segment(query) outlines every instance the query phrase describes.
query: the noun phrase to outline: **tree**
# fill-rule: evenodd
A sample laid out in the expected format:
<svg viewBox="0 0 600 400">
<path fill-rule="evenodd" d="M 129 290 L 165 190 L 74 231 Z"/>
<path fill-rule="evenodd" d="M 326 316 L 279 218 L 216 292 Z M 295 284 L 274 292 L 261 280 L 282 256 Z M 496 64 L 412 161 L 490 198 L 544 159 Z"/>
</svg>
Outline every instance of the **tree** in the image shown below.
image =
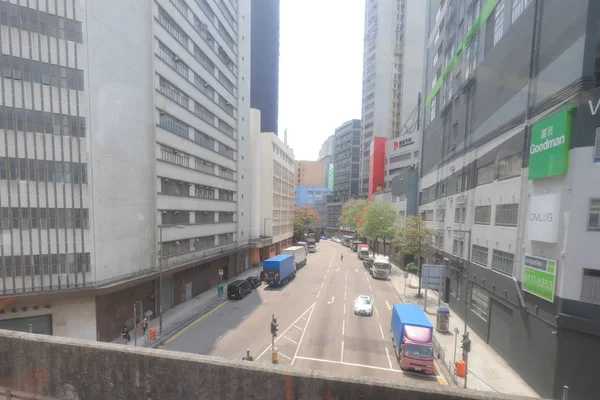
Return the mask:
<svg viewBox="0 0 600 400">
<path fill-rule="evenodd" d="M 385 254 L 385 251 L 386 242 L 392 238 L 394 234 L 394 225 L 397 218 L 394 208 L 389 202 L 371 202 L 366 209 L 364 216 L 364 222 L 359 228 L 359 232 L 363 235 L 371 238 L 374 242 L 374 252 L 377 253 L 379 239 L 383 239 L 384 251 Z"/>
<path fill-rule="evenodd" d="M 411 216 L 402 219 L 396 228 L 396 235 L 394 239 L 394 243 L 400 250 L 401 254 L 414 256 L 417 260 L 419 283 L 417 296 L 421 298 L 421 289 L 422 267 L 421 258 L 429 254 L 433 251 L 433 238 L 435 234 L 435 230 L 424 226 L 422 219 L 418 216 Z"/>
<path fill-rule="evenodd" d="M 406 271 L 409 275 L 409 280 L 408 284 L 409 288 L 411 286 L 412 276 L 417 274 L 418 273 L 418 269 L 413 261 L 405 267 L 405 273 Z"/>
<path fill-rule="evenodd" d="M 314 225 L 320 223 L 320 215 L 314 209 L 310 208 L 299 208 L 295 210 L 294 217 L 294 236 L 297 238 L 303 238 L 308 229 Z"/>
<path fill-rule="evenodd" d="M 362 199 L 358 200 L 351 198 L 343 205 L 340 214 L 339 221 L 341 226 L 348 227 L 357 232 L 364 222 L 364 218 L 368 204 L 366 200 Z"/>
</svg>

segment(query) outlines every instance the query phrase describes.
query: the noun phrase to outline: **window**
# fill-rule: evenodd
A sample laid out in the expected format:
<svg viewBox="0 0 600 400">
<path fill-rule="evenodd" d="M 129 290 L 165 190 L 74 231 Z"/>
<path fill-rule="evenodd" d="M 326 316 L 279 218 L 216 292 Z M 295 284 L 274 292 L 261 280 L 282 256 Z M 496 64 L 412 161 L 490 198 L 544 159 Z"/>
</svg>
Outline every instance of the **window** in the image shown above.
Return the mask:
<svg viewBox="0 0 600 400">
<path fill-rule="evenodd" d="M 519 204 L 504 204 L 502 205 L 497 205 L 495 215 L 495 224 L 498 226 L 504 226 L 517 227 Z"/>
<path fill-rule="evenodd" d="M 39 181 L 44 181 L 62 183 L 78 183 L 87 184 L 87 165 L 74 162 L 51 161 L 20 159 L 8 158 L 0 157 L 0 179 Z"/>
<path fill-rule="evenodd" d="M 188 38 L 184 31 L 168 16 L 164 9 L 159 8 L 159 22 L 178 42 L 187 48 L 188 42 Z"/>
<path fill-rule="evenodd" d="M 392 157 L 389 159 L 389 163 L 394 163 L 411 159 L 411 153 L 408 153 L 404 154 Z"/>
<path fill-rule="evenodd" d="M 222 143 L 218 142 L 218 153 L 228 158 L 233 159 L 234 159 L 234 150 L 227 146 Z"/>
<path fill-rule="evenodd" d="M 473 312 L 475 314 L 485 321 L 487 321 L 488 316 L 489 302 L 489 296 L 480 289 L 474 285 L 472 286 L 471 301 L 471 309 Z"/>
<path fill-rule="evenodd" d="M 462 223 L 464 224 L 466 221 L 466 207 L 462 207 L 461 220 Z"/>
<path fill-rule="evenodd" d="M 223 96 L 219 96 L 219 106 L 229 115 L 233 117 L 234 117 L 234 108 Z M 232 131 L 233 131 L 233 128 L 229 127 Z"/>
<path fill-rule="evenodd" d="M 480 264 L 484 266 L 487 266 L 488 260 L 488 248 L 483 246 L 473 245 L 472 248 L 472 253 L 471 258 L 473 262 Z"/>
<path fill-rule="evenodd" d="M 500 0 L 496 6 L 494 12 L 494 46 L 499 41 L 503 34 L 504 30 L 504 22 L 505 4 L 505 0 Z"/>
<path fill-rule="evenodd" d="M 215 223 L 215 212 L 211 211 L 196 211 L 195 214 L 195 223 L 198 224 L 211 224 Z"/>
<path fill-rule="evenodd" d="M 590 200 L 589 210 L 588 225 L 588 230 L 596 231 L 600 231 L 600 198 L 594 198 Z"/>
<path fill-rule="evenodd" d="M 477 185 L 481 185 L 493 182 L 495 178 L 495 164 L 492 163 L 485 166 L 479 167 L 477 170 Z"/>
<path fill-rule="evenodd" d="M 453 239 L 453 245 L 452 254 L 455 255 L 459 255 L 459 244 L 459 240 L 457 239 Z M 460 254 L 461 257 L 463 255 L 461 254 Z"/>
<path fill-rule="evenodd" d="M 84 87 L 83 70 L 76 69 L 32 60 L 15 57 L 8 55 L 2 55 L 3 72 L 3 76 L 7 78 L 11 78 L 58 87 L 66 88 L 83 91 Z"/>
<path fill-rule="evenodd" d="M 196 158 L 195 161 L 195 169 L 198 171 L 206 173 L 213 175 L 215 174 L 215 165 L 205 160 L 200 159 Z"/>
<path fill-rule="evenodd" d="M 161 159 L 164 161 L 185 167 L 189 167 L 189 155 L 178 151 L 174 149 L 163 146 L 161 146 Z"/>
<path fill-rule="evenodd" d="M 229 125 L 223 121 L 219 119 L 218 122 L 218 129 L 230 137 L 235 138 L 235 132 L 234 128 Z"/>
<path fill-rule="evenodd" d="M 432 121 L 435 119 L 436 113 L 436 99 L 437 95 L 432 98 L 430 105 L 430 121 Z"/>
<path fill-rule="evenodd" d="M 235 41 L 227 31 L 225 27 L 222 25 L 220 21 L 218 21 L 218 31 L 221 36 L 224 40 L 227 45 L 235 52 L 236 50 Z"/>
<path fill-rule="evenodd" d="M 196 238 L 194 240 L 194 245 L 196 250 L 205 249 L 210 248 L 215 246 L 215 236 L 211 235 L 212 236 L 207 236 Z"/>
<path fill-rule="evenodd" d="M 454 224 L 455 223 L 459 223 L 461 219 L 460 216 L 460 208 L 455 208 Z"/>
<path fill-rule="evenodd" d="M 164 177 L 161 181 L 161 193 L 165 194 L 174 195 L 180 195 L 189 196 L 188 186 L 183 182 L 168 179 Z"/>
<path fill-rule="evenodd" d="M 491 207 L 492 206 L 489 205 L 485 206 L 477 206 L 475 207 L 474 216 L 474 223 L 477 224 L 485 225 L 489 225 L 491 221 Z"/>
<path fill-rule="evenodd" d="M 213 151 L 215 150 L 215 140 L 211 137 L 201 132 L 196 130 L 194 133 L 194 142 L 199 145 Z"/>
<path fill-rule="evenodd" d="M 207 97 L 212 100 L 214 99 L 214 94 L 215 92 L 213 88 L 203 79 L 198 75 L 194 73 L 194 79 L 193 83 L 195 87 Z"/>
<path fill-rule="evenodd" d="M 194 196 L 200 198 L 207 199 L 211 199 L 209 200 L 215 199 L 215 192 L 214 188 L 205 186 L 197 185 L 195 187 Z"/>
<path fill-rule="evenodd" d="M 189 211 L 166 210 L 161 212 L 161 224 L 164 225 L 189 224 Z"/>
<path fill-rule="evenodd" d="M 234 243 L 234 237 L 233 233 L 225 233 L 227 234 L 222 234 L 218 235 L 218 244 L 220 245 L 224 245 Z"/>
<path fill-rule="evenodd" d="M 189 97 L 178 88 L 166 80 L 164 78 L 160 77 L 159 87 L 159 91 L 164 95 L 178 104 L 185 108 L 189 108 Z"/>
<path fill-rule="evenodd" d="M 427 210 L 426 213 L 426 221 L 433 221 L 434 211 L 432 210 Z"/>
<path fill-rule="evenodd" d="M 511 23 L 514 23 L 515 21 L 523 12 L 530 0 L 513 0 L 512 10 L 512 14 Z"/>
<path fill-rule="evenodd" d="M 435 247 L 439 249 L 443 249 L 444 241 L 444 237 L 443 233 L 441 234 L 436 234 L 435 239 Z"/>
<path fill-rule="evenodd" d="M 443 208 L 438 208 L 436 214 L 436 221 L 440 222 L 444 222 L 445 218 L 445 209 Z"/>
<path fill-rule="evenodd" d="M 508 275 L 513 275 L 514 258 L 514 254 L 494 249 L 492 257 L 492 269 L 498 272 Z"/>
<path fill-rule="evenodd" d="M 44 208 L 0 208 L 0 229 L 46 229 L 50 228 L 71 229 L 89 229 L 89 213 L 88 209 L 67 209 L 61 208 L 57 209 L 53 208 L 48 209 Z"/>
<path fill-rule="evenodd" d="M 219 212 L 219 222 L 225 223 L 234 222 L 234 213 L 232 212 Z"/>
<path fill-rule="evenodd" d="M 199 63 L 208 71 L 209 71 L 211 75 L 214 75 L 215 71 L 215 66 L 214 64 L 204 52 L 197 47 L 195 45 L 194 50 L 194 56 Z"/>
<path fill-rule="evenodd" d="M 169 131 L 187 139 L 189 139 L 189 127 L 183 122 L 169 115 L 162 111 L 160 111 L 159 126 Z"/>
<path fill-rule="evenodd" d="M 600 303 L 600 270 L 584 269 L 583 274 L 581 296 L 581 300 L 584 301 L 596 303 Z"/>
<path fill-rule="evenodd" d="M 232 82 L 223 75 L 223 73 L 219 72 L 219 76 L 218 79 L 220 83 L 224 86 L 226 90 L 230 92 L 231 94 L 235 95 L 235 88 Z"/>
<path fill-rule="evenodd" d="M 159 54 L 160 58 L 178 73 L 187 79 L 188 77 L 188 66 L 180 60 L 178 56 L 177 56 L 162 43 L 159 43 Z"/>
<path fill-rule="evenodd" d="M 186 17 L 187 17 L 188 13 L 188 7 L 184 0 L 171 0 L 171 1 L 178 10 Z"/>
<path fill-rule="evenodd" d="M 514 177 L 520 176 L 521 172 L 521 159 L 519 153 L 511 156 L 504 158 L 499 161 L 498 172 L 498 179 L 506 179 Z"/>
<path fill-rule="evenodd" d="M 597 127 L 596 130 L 595 143 L 594 158 L 594 162 L 600 162 L 600 127 Z"/>
<path fill-rule="evenodd" d="M 190 244 L 189 240 L 185 239 L 186 240 L 167 242 L 163 242 L 161 247 L 162 247 L 161 251 L 163 257 L 167 257 L 176 255 L 186 253 L 190 251 Z"/>
</svg>

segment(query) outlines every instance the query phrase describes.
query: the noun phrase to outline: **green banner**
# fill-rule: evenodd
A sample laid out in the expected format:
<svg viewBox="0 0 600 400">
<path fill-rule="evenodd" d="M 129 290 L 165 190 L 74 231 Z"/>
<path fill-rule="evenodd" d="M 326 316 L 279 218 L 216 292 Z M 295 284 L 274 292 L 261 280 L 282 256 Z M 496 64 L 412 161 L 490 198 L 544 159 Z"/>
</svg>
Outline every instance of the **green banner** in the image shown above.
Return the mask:
<svg viewBox="0 0 600 400">
<path fill-rule="evenodd" d="M 568 169 L 569 146 L 571 127 L 571 117 L 574 106 L 570 106 L 560 111 L 553 114 L 532 125 L 531 130 L 531 136 L 529 152 L 529 179 L 533 180 L 552 176 L 565 174 Z"/>
<path fill-rule="evenodd" d="M 546 300 L 552 303 L 554 302 L 555 286 L 557 266 L 557 261 L 529 255 L 526 254 L 523 271 L 523 290 L 536 296 Z"/>
</svg>

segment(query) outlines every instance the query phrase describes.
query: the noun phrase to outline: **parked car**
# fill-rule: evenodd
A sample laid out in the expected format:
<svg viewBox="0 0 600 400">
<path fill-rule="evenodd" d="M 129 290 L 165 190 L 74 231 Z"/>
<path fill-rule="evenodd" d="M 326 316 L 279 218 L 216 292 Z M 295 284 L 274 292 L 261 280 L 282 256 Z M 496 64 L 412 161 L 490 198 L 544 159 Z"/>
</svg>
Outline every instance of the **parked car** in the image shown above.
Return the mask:
<svg viewBox="0 0 600 400">
<path fill-rule="evenodd" d="M 227 295 L 229 299 L 243 299 L 247 295 L 251 293 L 252 289 L 249 283 L 245 280 L 237 280 L 230 283 L 227 288 Z"/>
<path fill-rule="evenodd" d="M 354 313 L 357 315 L 363 315 L 372 316 L 373 312 L 373 298 L 368 295 L 361 295 L 355 300 L 354 307 Z"/>
<path fill-rule="evenodd" d="M 259 287 L 262 285 L 262 282 L 260 278 L 256 276 L 253 276 L 246 279 L 246 280 L 252 289 Z"/>
</svg>

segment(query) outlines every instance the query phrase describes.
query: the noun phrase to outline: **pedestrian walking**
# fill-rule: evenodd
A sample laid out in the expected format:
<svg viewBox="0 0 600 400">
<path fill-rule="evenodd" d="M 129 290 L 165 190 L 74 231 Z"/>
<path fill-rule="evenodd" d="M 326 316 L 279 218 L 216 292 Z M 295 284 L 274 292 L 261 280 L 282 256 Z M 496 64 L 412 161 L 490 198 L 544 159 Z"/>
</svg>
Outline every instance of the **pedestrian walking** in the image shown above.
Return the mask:
<svg viewBox="0 0 600 400">
<path fill-rule="evenodd" d="M 341 261 L 343 262 L 344 257 L 342 253 L 341 256 Z"/>
<path fill-rule="evenodd" d="M 143 331 L 143 335 L 145 336 L 148 325 L 148 318 L 146 315 L 143 320 L 141 322 L 141 326 Z"/>
<path fill-rule="evenodd" d="M 129 329 L 128 329 L 126 325 L 125 324 L 121 333 L 124 344 L 127 345 L 131 338 L 130 337 Z"/>
</svg>

